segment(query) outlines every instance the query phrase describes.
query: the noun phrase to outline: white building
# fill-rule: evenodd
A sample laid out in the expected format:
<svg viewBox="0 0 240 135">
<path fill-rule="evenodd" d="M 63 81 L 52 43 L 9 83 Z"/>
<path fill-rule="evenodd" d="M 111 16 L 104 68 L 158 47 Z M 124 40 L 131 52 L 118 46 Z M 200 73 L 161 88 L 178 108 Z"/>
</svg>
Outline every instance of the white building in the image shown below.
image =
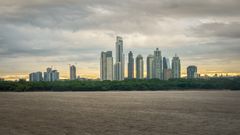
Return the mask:
<svg viewBox="0 0 240 135">
<path fill-rule="evenodd" d="M 174 79 L 178 78 L 181 78 L 181 65 L 179 57 L 176 55 L 175 55 L 172 60 L 172 78 L 176 78 Z"/>
<path fill-rule="evenodd" d="M 106 51 L 108 52 L 103 52 L 101 53 L 100 68 L 100 76 L 101 80 L 113 80 L 113 62 L 112 51 Z"/>
<path fill-rule="evenodd" d="M 161 52 L 157 47 L 155 51 L 154 52 L 153 70 L 153 78 L 160 79 L 162 80 L 163 78 L 163 74 L 162 63 L 162 59 Z"/>
<path fill-rule="evenodd" d="M 54 70 L 50 73 L 52 74 L 52 78 L 51 81 L 55 81 L 59 80 L 59 72 L 56 70 Z"/>
<path fill-rule="evenodd" d="M 42 72 L 35 72 L 30 74 L 29 75 L 29 81 L 32 82 L 38 82 L 43 81 Z"/>
<path fill-rule="evenodd" d="M 153 79 L 153 66 L 154 56 L 152 55 L 148 55 L 147 58 L 147 79 Z"/>
<path fill-rule="evenodd" d="M 114 67 L 114 80 L 124 80 L 125 63 L 125 58 L 123 52 L 123 41 L 122 37 L 117 36 L 116 41 L 116 59 Z"/>
<path fill-rule="evenodd" d="M 49 81 L 47 82 L 55 81 L 59 80 L 59 72 L 56 70 L 52 70 L 52 68 L 47 68 L 47 70 L 48 71 L 44 72 L 44 81 Z"/>
</svg>

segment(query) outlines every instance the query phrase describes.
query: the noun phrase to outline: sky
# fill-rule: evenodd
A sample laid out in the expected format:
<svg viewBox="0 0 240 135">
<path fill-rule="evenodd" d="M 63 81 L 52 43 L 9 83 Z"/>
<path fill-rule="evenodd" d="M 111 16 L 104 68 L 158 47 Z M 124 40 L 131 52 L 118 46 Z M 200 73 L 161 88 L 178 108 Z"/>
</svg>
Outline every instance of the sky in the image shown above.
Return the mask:
<svg viewBox="0 0 240 135">
<path fill-rule="evenodd" d="M 145 63 L 147 55 L 152 54 L 156 47 L 162 51 L 162 55 L 171 59 L 176 53 L 180 58 L 182 65 L 182 73 L 185 74 L 187 65 L 197 65 L 200 74 L 228 73 L 234 75 L 240 75 L 240 0 L 148 0 L 144 1 L 140 0 L 49 0 L 0 0 L 0 77 L 7 79 L 27 78 L 30 72 L 41 71 L 45 71 L 47 67 L 52 67 L 60 71 L 61 78 L 69 78 L 69 64 L 77 64 L 77 73 L 82 77 L 95 78 L 99 78 L 100 56 L 101 51 L 113 51 L 115 54 L 115 44 L 116 36 L 122 36 L 124 41 L 124 52 L 126 56 L 129 51 L 133 51 L 135 57 L 139 54 L 143 55 Z"/>
</svg>

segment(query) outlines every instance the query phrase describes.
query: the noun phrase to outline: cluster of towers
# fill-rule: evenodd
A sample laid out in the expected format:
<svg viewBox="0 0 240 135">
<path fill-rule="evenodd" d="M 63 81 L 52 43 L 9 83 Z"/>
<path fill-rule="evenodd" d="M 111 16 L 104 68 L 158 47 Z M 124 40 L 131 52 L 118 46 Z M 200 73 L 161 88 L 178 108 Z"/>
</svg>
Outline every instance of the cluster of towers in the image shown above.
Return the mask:
<svg viewBox="0 0 240 135">
<path fill-rule="evenodd" d="M 179 58 L 176 54 L 173 58 L 170 67 L 170 62 L 168 58 L 164 57 L 162 59 L 161 51 L 157 48 L 154 52 L 153 54 L 148 55 L 146 65 L 147 63 L 147 74 L 146 78 L 149 79 L 154 79 L 167 80 L 171 78 L 180 78 L 181 76 L 181 63 Z M 122 38 L 118 36 L 116 40 L 116 60 L 114 66 L 113 64 L 113 60 L 112 51 L 103 52 L 101 53 L 100 76 L 101 80 L 124 80 L 125 62 L 125 57 L 123 51 L 123 40 Z M 134 56 L 132 51 L 131 50 L 128 54 L 128 79 L 132 79 L 136 77 L 136 79 L 143 79 L 145 78 L 144 73 L 144 61 L 142 55 L 137 56 L 135 62 L 134 60 Z"/>
<path fill-rule="evenodd" d="M 59 72 L 56 70 L 51 69 L 53 68 L 48 68 L 47 67 L 46 72 L 43 73 L 39 71 L 40 72 L 34 72 L 29 74 L 29 81 L 32 82 L 37 82 L 44 81 L 49 82 L 58 81 L 59 79 Z M 70 65 L 70 80 L 75 80 L 80 78 L 79 75 L 77 79 L 76 68 L 76 66 L 74 65 Z"/>
<path fill-rule="evenodd" d="M 157 47 L 153 54 L 148 55 L 147 57 L 146 64 L 147 72 L 146 79 L 154 79 L 167 80 L 171 78 L 180 78 L 181 76 L 181 65 L 179 57 L 175 55 L 172 60 L 172 66 L 170 66 L 170 62 L 168 58 L 164 57 L 162 58 L 161 52 Z M 136 58 L 136 63 L 135 61 L 136 67 L 135 65 L 136 73 L 136 79 L 144 79 L 144 61 L 142 56 L 140 55 L 139 54 Z M 128 55 L 128 79 L 133 79 L 134 77 L 134 62 L 133 53 L 130 51 Z"/>
<path fill-rule="evenodd" d="M 125 64 L 125 57 L 123 53 L 123 41 L 122 37 L 117 36 L 116 41 L 116 58 L 114 66 L 113 64 L 113 60 L 112 51 L 103 52 L 101 53 L 100 68 L 100 76 L 101 80 L 124 80 Z"/>
<path fill-rule="evenodd" d="M 29 81 L 33 82 L 37 82 L 44 81 L 50 82 L 59 80 L 59 72 L 56 70 L 51 69 L 53 68 L 47 68 L 46 73 L 45 71 L 43 75 L 42 76 L 42 72 L 38 72 L 30 73 L 29 76 Z"/>
</svg>

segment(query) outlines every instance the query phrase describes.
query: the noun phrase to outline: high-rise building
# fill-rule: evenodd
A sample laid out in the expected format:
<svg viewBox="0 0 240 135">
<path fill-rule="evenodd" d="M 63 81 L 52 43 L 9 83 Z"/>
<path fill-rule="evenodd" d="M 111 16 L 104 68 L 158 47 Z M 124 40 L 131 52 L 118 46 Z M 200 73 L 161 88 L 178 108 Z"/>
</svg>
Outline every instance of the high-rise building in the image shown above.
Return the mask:
<svg viewBox="0 0 240 135">
<path fill-rule="evenodd" d="M 166 57 L 163 57 L 163 69 L 168 69 L 167 64 L 167 62 Z"/>
<path fill-rule="evenodd" d="M 48 71 L 44 72 L 44 81 L 51 81 L 52 77 L 51 75 L 52 69 L 53 68 L 47 68 L 47 70 Z"/>
<path fill-rule="evenodd" d="M 172 60 L 172 78 L 177 79 L 175 78 L 180 78 L 181 76 L 181 67 L 180 58 L 176 55 L 175 55 Z"/>
<path fill-rule="evenodd" d="M 169 80 L 172 76 L 172 71 L 170 67 L 170 63 L 168 58 L 164 57 L 163 58 L 163 79 L 165 80 Z"/>
<path fill-rule="evenodd" d="M 189 66 L 187 68 L 187 78 L 190 79 L 197 78 L 198 76 L 197 71 L 197 67 L 193 65 Z"/>
<path fill-rule="evenodd" d="M 136 59 L 136 79 L 143 79 L 144 77 L 144 66 L 143 57 L 140 55 L 138 55 Z"/>
<path fill-rule="evenodd" d="M 128 54 L 128 79 L 133 79 L 134 77 L 134 62 L 133 53 L 130 51 Z"/>
<path fill-rule="evenodd" d="M 101 55 L 100 71 L 100 76 L 101 80 L 113 80 L 113 62 L 112 51 L 108 51 L 106 52 L 102 52 Z"/>
<path fill-rule="evenodd" d="M 49 81 L 47 82 L 55 81 L 59 80 L 59 72 L 56 70 L 52 70 L 52 68 L 47 68 L 47 70 L 48 71 L 44 72 L 44 81 Z"/>
<path fill-rule="evenodd" d="M 75 65 L 71 65 L 70 68 L 70 80 L 76 80 L 76 66 Z"/>
<path fill-rule="evenodd" d="M 159 79 L 163 79 L 163 75 L 162 64 L 162 59 L 161 52 L 157 47 L 155 51 L 154 52 L 153 70 L 153 78 Z"/>
<path fill-rule="evenodd" d="M 153 66 L 154 56 L 152 55 L 148 55 L 147 58 L 147 79 L 152 79 L 153 77 Z"/>
<path fill-rule="evenodd" d="M 42 72 L 35 72 L 30 74 L 29 75 L 29 81 L 32 82 L 38 82 L 43 81 Z"/>
<path fill-rule="evenodd" d="M 125 65 L 125 60 L 124 60 L 125 58 L 123 52 L 123 41 L 122 37 L 117 36 L 116 41 L 116 59 L 115 63 L 116 62 L 114 66 L 114 80 L 124 80 L 124 75 L 125 67 L 124 69 Z"/>
<path fill-rule="evenodd" d="M 164 57 L 163 58 L 163 69 L 170 69 L 170 63 L 168 58 Z"/>
<path fill-rule="evenodd" d="M 55 81 L 59 80 L 59 72 L 56 70 L 52 70 L 51 74 L 53 75 L 51 75 L 52 77 L 51 81 Z"/>
</svg>

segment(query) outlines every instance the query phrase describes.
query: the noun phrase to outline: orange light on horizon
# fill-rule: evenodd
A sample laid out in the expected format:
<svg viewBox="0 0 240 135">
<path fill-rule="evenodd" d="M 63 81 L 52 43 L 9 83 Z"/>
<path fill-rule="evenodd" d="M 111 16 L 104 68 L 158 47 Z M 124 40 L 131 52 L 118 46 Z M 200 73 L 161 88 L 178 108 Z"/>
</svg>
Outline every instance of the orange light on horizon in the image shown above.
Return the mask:
<svg viewBox="0 0 240 135">
<path fill-rule="evenodd" d="M 17 73 L 19 74 L 5 75 L 0 77 L 5 79 L 3 80 L 13 81 L 20 80 L 18 79 L 23 79 L 28 80 L 29 76 L 30 75 L 22 73 Z M 225 72 L 209 72 L 205 73 L 199 73 L 201 76 L 205 76 L 206 75 L 211 77 L 216 75 L 219 76 L 240 76 L 240 71 L 239 73 Z M 99 75 L 94 73 L 92 74 L 80 74 L 80 77 L 83 78 L 94 79 L 98 79 L 99 77 Z M 68 72 L 61 74 L 60 72 L 60 79 L 69 79 L 69 75 L 67 73 Z M 186 73 L 182 73 L 181 75 L 182 77 L 186 77 L 187 75 Z M 146 77 L 146 74 L 145 75 Z"/>
</svg>

